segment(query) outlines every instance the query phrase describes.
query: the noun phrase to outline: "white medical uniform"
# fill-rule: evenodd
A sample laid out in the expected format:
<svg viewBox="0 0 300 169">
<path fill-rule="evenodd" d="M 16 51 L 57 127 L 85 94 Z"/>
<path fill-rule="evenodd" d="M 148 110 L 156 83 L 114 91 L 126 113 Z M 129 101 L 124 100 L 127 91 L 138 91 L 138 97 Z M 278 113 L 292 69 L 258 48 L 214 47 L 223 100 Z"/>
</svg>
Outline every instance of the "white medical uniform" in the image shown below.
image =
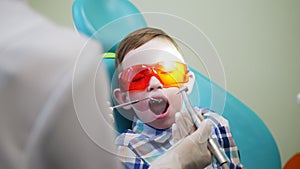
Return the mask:
<svg viewBox="0 0 300 169">
<path fill-rule="evenodd" d="M 77 168 L 82 169 L 114 169 L 119 167 L 114 155 L 100 147 L 91 140 L 84 131 L 77 118 L 73 103 L 72 92 L 72 78 L 76 61 L 79 54 L 86 55 L 86 58 L 100 56 L 101 52 L 100 44 L 90 42 L 86 44 L 87 38 L 82 37 L 75 31 L 60 27 L 54 24 L 42 16 L 34 12 L 29 6 L 26 1 L 18 0 L 0 0 L 0 169 L 73 169 Z M 104 136 L 99 133 L 103 140 L 113 146 L 113 136 L 107 135 Z M 89 62 L 93 63 L 92 59 L 86 63 L 88 69 Z M 82 53 L 83 45 L 85 52 Z"/>
</svg>

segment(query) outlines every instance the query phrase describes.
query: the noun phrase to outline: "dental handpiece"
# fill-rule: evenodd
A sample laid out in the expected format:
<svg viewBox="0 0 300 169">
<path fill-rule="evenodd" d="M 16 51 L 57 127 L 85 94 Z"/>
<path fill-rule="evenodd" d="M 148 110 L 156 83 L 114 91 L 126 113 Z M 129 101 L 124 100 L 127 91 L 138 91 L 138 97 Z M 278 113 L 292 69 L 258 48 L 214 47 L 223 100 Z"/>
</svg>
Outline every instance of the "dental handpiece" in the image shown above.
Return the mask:
<svg viewBox="0 0 300 169">
<path fill-rule="evenodd" d="M 147 97 L 139 100 L 135 100 L 124 103 L 114 106 L 110 107 L 113 109 L 119 108 L 130 105 L 135 104 L 141 101 L 147 100 L 148 99 L 156 101 L 158 100 L 150 97 Z"/>
<path fill-rule="evenodd" d="M 223 169 L 229 169 L 229 166 L 226 155 L 221 150 L 219 145 L 213 138 L 209 137 L 208 142 L 208 147 L 211 152 L 216 159 L 217 161 Z M 200 115 L 198 116 L 195 110 L 192 106 L 188 97 L 187 93 L 188 89 L 187 87 L 182 87 L 178 93 L 181 93 L 182 95 L 183 100 L 190 115 L 196 127 L 199 128 L 200 126 L 201 121 L 204 120 L 203 116 Z"/>
</svg>

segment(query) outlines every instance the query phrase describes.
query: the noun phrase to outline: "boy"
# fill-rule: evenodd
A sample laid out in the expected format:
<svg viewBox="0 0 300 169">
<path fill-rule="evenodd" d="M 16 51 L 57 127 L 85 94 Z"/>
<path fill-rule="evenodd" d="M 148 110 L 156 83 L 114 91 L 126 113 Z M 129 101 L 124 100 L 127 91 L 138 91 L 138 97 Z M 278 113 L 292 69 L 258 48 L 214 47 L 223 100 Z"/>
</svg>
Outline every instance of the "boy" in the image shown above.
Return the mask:
<svg viewBox="0 0 300 169">
<path fill-rule="evenodd" d="M 185 118 L 186 112 L 178 114 L 177 112 L 182 112 L 182 107 L 183 101 L 180 94 L 178 94 L 180 88 L 186 86 L 191 92 L 194 82 L 194 74 L 188 70 L 178 46 L 174 40 L 161 30 L 153 28 L 143 28 L 128 34 L 120 44 L 116 52 L 116 68 L 120 71 L 118 72 L 119 88 L 114 89 L 114 97 L 119 104 L 125 103 L 132 100 L 138 100 L 145 99 L 138 103 L 123 107 L 127 110 L 133 109 L 136 116 L 133 122 L 132 130 L 126 130 L 115 139 L 118 146 L 118 151 L 122 161 L 126 168 L 148 168 L 152 161 L 169 149 L 175 142 L 179 140 L 178 135 L 185 136 L 194 131 L 193 126 L 186 123 L 192 121 Z M 239 157 L 238 150 L 231 135 L 227 121 L 217 114 L 206 111 L 207 116 L 215 123 L 213 136 L 215 136 L 222 145 L 230 161 L 231 168 L 243 168 L 239 161 Z M 177 127 L 173 123 L 184 123 L 187 128 L 184 130 Z M 218 164 L 213 164 L 213 168 L 218 168 Z M 172 137 L 172 132 L 177 135 Z"/>
</svg>

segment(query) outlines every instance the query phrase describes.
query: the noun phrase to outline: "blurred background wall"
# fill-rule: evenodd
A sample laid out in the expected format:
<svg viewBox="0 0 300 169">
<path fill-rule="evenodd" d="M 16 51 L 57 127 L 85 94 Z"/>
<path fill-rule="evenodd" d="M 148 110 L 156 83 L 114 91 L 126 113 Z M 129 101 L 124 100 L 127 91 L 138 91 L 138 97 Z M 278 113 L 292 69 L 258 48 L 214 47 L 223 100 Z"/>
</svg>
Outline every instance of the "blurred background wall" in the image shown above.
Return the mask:
<svg viewBox="0 0 300 169">
<path fill-rule="evenodd" d="M 289 158 L 300 151 L 300 106 L 296 102 L 296 97 L 300 90 L 300 1 L 293 0 L 279 1 L 268 0 L 262 1 L 257 0 L 251 1 L 240 1 L 236 0 L 222 1 L 213 1 L 191 0 L 187 1 L 177 0 L 131 0 L 141 12 L 161 12 L 170 14 L 184 18 L 199 28 L 208 37 L 215 47 L 221 59 L 224 69 L 226 77 L 226 87 L 228 91 L 241 100 L 258 114 L 268 127 L 275 138 L 280 150 L 283 166 Z M 33 8 L 52 20 L 61 25 L 74 29 L 71 9 L 73 0 L 28 0 Z"/>
</svg>

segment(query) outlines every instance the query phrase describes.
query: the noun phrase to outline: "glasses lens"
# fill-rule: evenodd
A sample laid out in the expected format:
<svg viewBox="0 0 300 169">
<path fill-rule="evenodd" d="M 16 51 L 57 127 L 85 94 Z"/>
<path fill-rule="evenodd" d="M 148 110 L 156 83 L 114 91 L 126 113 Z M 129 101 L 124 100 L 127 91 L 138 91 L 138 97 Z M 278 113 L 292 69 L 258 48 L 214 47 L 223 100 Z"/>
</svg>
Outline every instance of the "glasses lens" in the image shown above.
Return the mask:
<svg viewBox="0 0 300 169">
<path fill-rule="evenodd" d="M 149 84 L 149 79 L 153 76 L 157 77 L 161 82 L 165 88 L 172 87 L 182 87 L 182 85 L 188 81 L 188 74 L 187 76 L 188 71 L 186 65 L 182 63 L 178 62 L 161 62 L 155 65 L 136 65 L 128 68 L 123 71 L 119 74 L 119 84 L 120 88 L 124 91 L 145 90 Z"/>
<path fill-rule="evenodd" d="M 132 79 L 129 85 L 129 91 L 139 90 L 143 90 L 147 87 L 151 76 L 150 73 L 150 69 L 148 68 L 143 70 L 142 71 L 136 72 L 134 77 Z"/>
<path fill-rule="evenodd" d="M 186 83 L 188 80 L 188 73 L 186 65 L 182 63 L 176 62 L 168 62 L 166 63 L 161 64 L 163 65 L 159 65 L 158 71 L 158 75 L 160 78 L 165 88 L 166 87 L 182 87 L 183 83 Z"/>
</svg>

